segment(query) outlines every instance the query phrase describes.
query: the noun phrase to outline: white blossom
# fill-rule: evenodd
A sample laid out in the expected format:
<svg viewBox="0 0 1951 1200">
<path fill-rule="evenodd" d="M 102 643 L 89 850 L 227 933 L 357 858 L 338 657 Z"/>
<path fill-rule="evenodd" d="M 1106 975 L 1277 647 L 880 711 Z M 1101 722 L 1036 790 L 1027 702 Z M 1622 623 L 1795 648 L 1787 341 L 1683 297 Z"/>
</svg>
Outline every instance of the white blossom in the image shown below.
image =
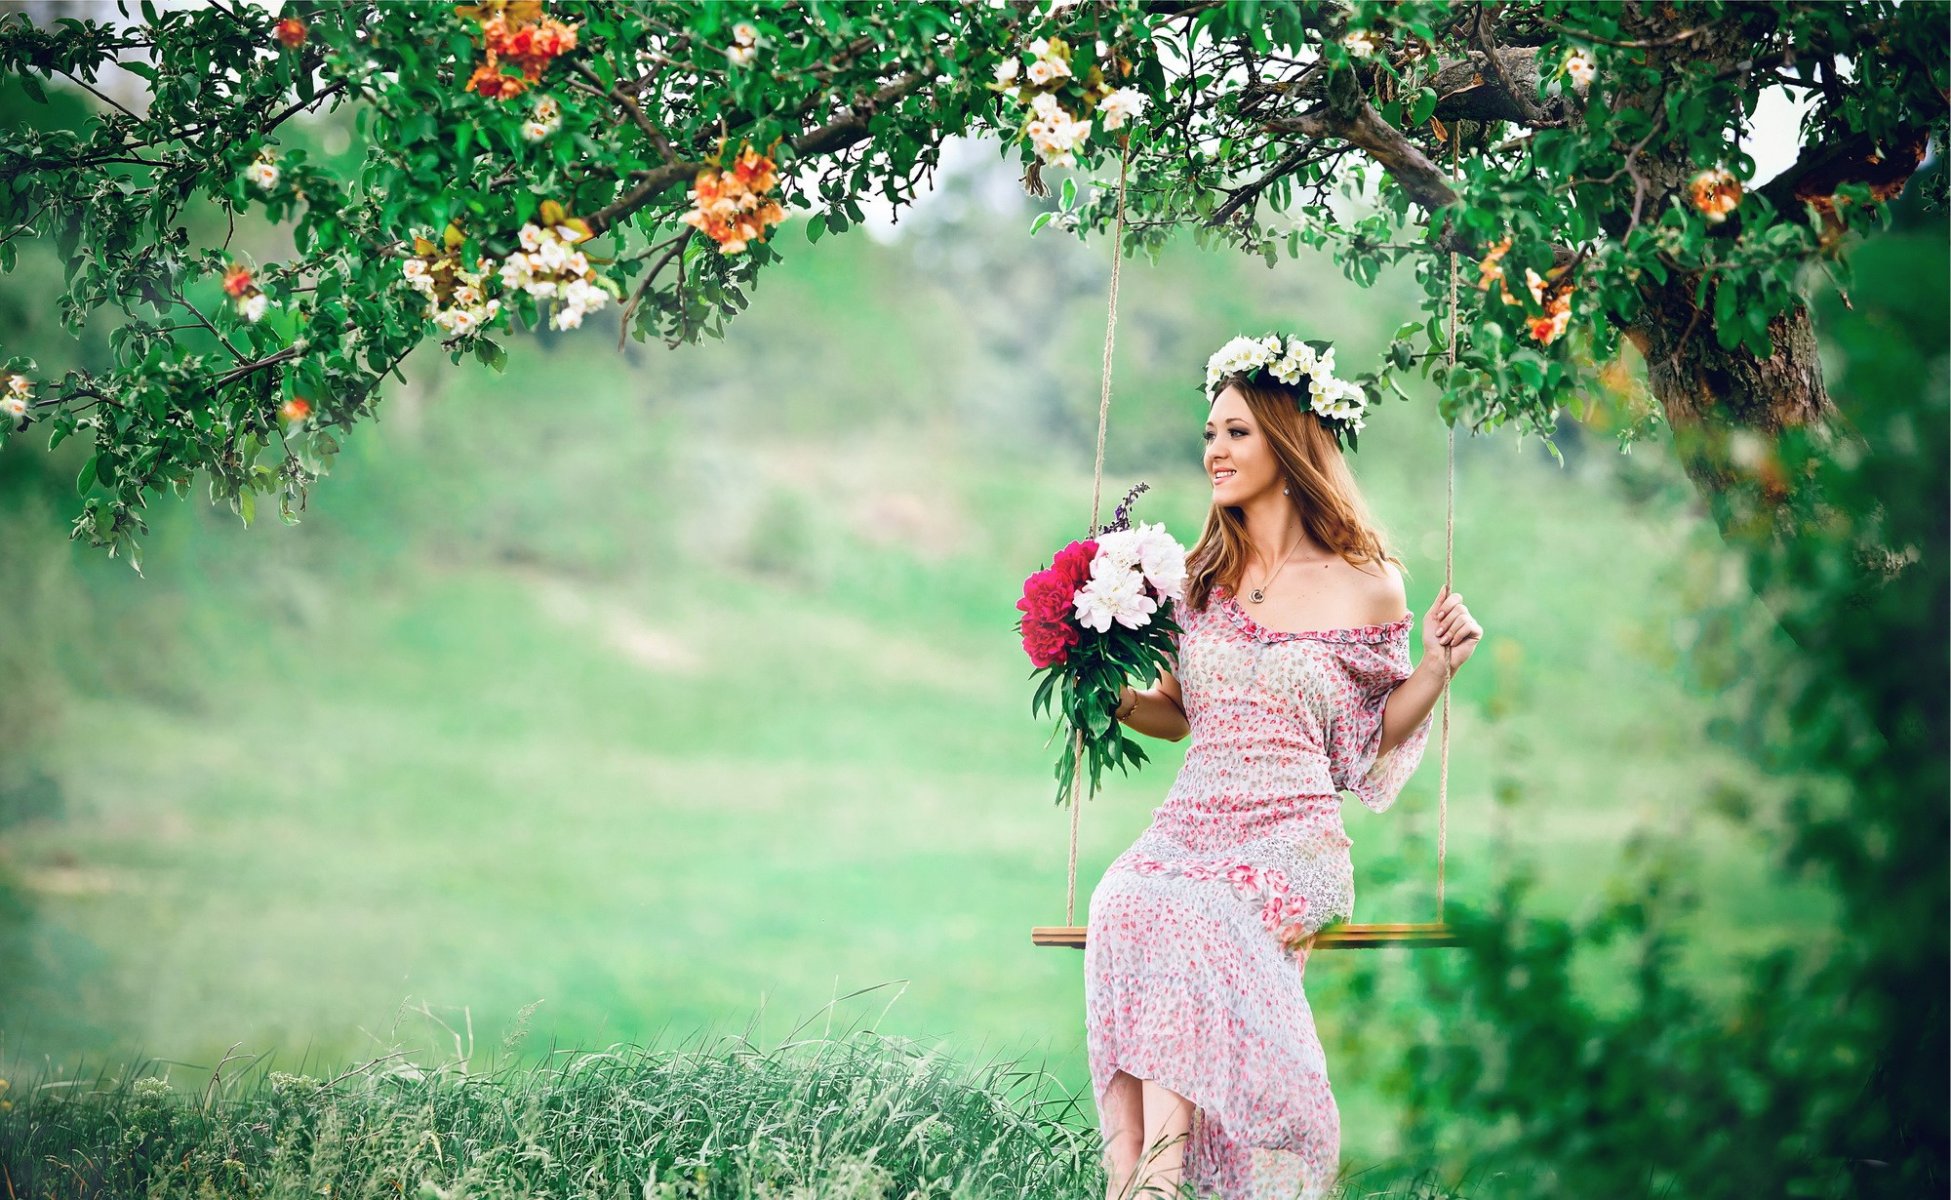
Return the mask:
<svg viewBox="0 0 1951 1200">
<path fill-rule="evenodd" d="M 1103 120 L 1103 126 L 1107 131 L 1120 129 L 1126 120 L 1141 116 L 1148 99 L 1145 94 L 1132 87 L 1124 87 L 1111 92 L 1099 102 L 1097 110 Z"/>
<path fill-rule="evenodd" d="M 281 173 L 280 168 L 273 162 L 268 159 L 260 158 L 248 166 L 244 173 L 247 181 L 265 191 L 271 191 L 278 183 Z"/>
<path fill-rule="evenodd" d="M 254 323 L 262 319 L 268 309 L 269 299 L 264 293 L 260 292 L 239 299 L 237 305 L 238 310 L 245 320 Z"/>
</svg>

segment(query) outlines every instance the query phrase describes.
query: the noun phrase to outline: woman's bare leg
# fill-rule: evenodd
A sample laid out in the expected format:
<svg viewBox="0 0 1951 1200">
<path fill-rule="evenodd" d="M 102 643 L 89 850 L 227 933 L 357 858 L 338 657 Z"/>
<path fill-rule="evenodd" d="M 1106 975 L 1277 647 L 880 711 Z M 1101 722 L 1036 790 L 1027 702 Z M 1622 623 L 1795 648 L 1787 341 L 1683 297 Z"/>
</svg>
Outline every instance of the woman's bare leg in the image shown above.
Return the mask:
<svg viewBox="0 0 1951 1200">
<path fill-rule="evenodd" d="M 1105 1143 L 1105 1165 L 1107 1176 L 1107 1200 L 1128 1200 L 1135 1193 L 1132 1178 L 1138 1164 L 1142 1147 L 1143 1108 L 1140 1081 L 1126 1072 L 1116 1071 L 1108 1087 L 1100 1117 L 1101 1130 Z"/>
<path fill-rule="evenodd" d="M 1186 1098 L 1149 1080 L 1142 1082 L 1143 1123 L 1145 1131 L 1140 1172 L 1140 1189 L 1165 1197 L 1176 1197 L 1183 1176 L 1185 1151 L 1189 1141 L 1194 1105 Z"/>
</svg>

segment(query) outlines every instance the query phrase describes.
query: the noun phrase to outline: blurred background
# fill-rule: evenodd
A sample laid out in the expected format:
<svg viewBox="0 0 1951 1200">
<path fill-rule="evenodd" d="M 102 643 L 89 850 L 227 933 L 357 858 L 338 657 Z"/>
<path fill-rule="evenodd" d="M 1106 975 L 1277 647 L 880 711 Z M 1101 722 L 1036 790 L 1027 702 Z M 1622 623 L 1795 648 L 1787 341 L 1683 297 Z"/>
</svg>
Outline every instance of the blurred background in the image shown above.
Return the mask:
<svg viewBox="0 0 1951 1200">
<path fill-rule="evenodd" d="M 721 342 L 617 347 L 614 324 L 512 338 L 506 375 L 423 346 L 292 527 L 169 496 L 150 506 L 142 575 L 66 538 L 84 445 L 17 436 L 0 451 L 0 1071 L 87 1074 L 146 1057 L 191 1080 L 235 1048 L 282 1064 L 357 1062 L 438 1021 L 489 1049 L 522 1021 L 533 1033 L 515 1054 L 743 1032 L 774 1040 L 833 1007 L 972 1060 L 1011 1058 L 1053 1072 L 1088 1103 L 1079 954 L 1031 947 L 1030 926 L 1064 921 L 1066 828 L 1014 623 L 1022 579 L 1087 527 L 1110 245 L 1045 228 L 995 143 L 963 143 L 920 208 L 813 248 L 796 220 L 773 235 L 786 256 Z M 1826 892 L 1769 867 L 1765 815 L 1795 779 L 1758 770 L 1730 744 L 1730 698 L 1754 681 L 1705 679 L 1691 656 L 1732 623 L 1770 629 L 1659 434 L 1621 453 L 1615 430 L 1657 422 L 1635 359 L 1617 365 L 1555 438 L 1564 460 L 1506 433 L 1457 438 L 1456 581 L 1487 637 L 1453 691 L 1447 883 L 1452 902 L 1477 902 L 1518 863 L 1540 880 L 1528 903 L 1571 918 L 1605 901 L 1613 872 L 1650 842 L 1685 850 L 1684 880 L 1703 900 L 1675 970 L 1710 991 L 1728 957 L 1819 935 L 1833 919 Z M 1198 384 L 1206 355 L 1234 334 L 1281 326 L 1336 340 L 1342 363 L 1371 361 L 1415 309 L 1409 278 L 1357 289 L 1325 258 L 1263 266 L 1182 243 L 1123 267 L 1104 507 L 1144 480 L 1137 513 L 1193 543 L 1207 504 Z M 1354 1162 L 1400 1153 L 1403 1118 L 1387 1078 L 1436 1027 L 1405 956 L 1395 950 L 1316 955 L 1307 978 Z M 1418 627 L 1443 578 L 1445 430 L 1423 391 L 1372 416 L 1353 467 L 1408 576 Z M 1433 919 L 1438 761 L 1434 737 L 1420 773 L 1388 815 L 1350 806 L 1360 920 Z M 105 328 L 73 340 L 54 320 L 61 265 L 37 246 L 0 285 L 5 350 L 37 356 L 44 375 L 105 356 Z M 1163 799 L 1185 746 L 1148 742 L 1149 767 L 1111 781 L 1083 812 L 1078 905 Z M 1942 290 L 1942 228 L 1886 262 L 1914 288 Z M 343 128 L 313 130 L 318 155 L 354 154 Z M 279 253 L 274 230 L 245 230 L 260 261 Z"/>
</svg>

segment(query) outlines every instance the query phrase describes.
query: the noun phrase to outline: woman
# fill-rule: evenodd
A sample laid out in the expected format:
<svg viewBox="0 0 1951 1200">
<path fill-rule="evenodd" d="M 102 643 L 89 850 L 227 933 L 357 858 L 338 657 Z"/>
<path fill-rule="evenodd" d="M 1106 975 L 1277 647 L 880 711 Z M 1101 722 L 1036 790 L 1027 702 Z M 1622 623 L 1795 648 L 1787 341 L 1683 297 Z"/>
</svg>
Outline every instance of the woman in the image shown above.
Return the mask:
<svg viewBox="0 0 1951 1200">
<path fill-rule="evenodd" d="M 1391 804 L 1420 760 L 1446 670 L 1468 660 L 1483 634 L 1456 593 L 1439 596 L 1424 618 L 1422 664 L 1411 671 L 1407 606 L 1400 568 L 1371 525 L 1337 440 L 1360 426 L 1360 391 L 1331 381 L 1331 349 L 1309 381 L 1298 377 L 1294 359 L 1223 372 L 1209 363 L 1205 461 L 1213 503 L 1189 564 L 1173 666 L 1149 689 L 1124 688 L 1117 718 L 1134 731 L 1174 741 L 1193 735 L 1181 773 L 1139 841 L 1111 865 L 1091 898 L 1085 960 L 1088 1045 L 1112 1200 L 1148 1189 L 1171 1196 L 1182 1182 L 1229 1200 L 1284 1200 L 1325 1195 L 1339 1167 L 1339 1118 L 1302 982 L 1309 936 L 1334 917 L 1353 918 L 1353 873 L 1337 792 L 1345 787 L 1378 813 Z M 1311 365 L 1315 354 L 1293 341 L 1294 353 Z"/>
</svg>

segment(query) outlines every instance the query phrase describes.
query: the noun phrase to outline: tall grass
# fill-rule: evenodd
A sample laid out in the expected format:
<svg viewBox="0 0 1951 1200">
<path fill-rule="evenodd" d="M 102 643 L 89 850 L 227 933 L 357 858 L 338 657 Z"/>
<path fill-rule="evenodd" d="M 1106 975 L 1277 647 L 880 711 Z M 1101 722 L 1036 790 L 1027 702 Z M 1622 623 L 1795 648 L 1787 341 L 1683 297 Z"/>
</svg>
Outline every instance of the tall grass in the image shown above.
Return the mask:
<svg viewBox="0 0 1951 1200">
<path fill-rule="evenodd" d="M 494 1200 L 581 1197 L 627 1200 L 942 1200 L 1101 1196 L 1106 1188 L 1088 1098 L 1066 1092 L 1053 1074 L 1007 1059 L 974 1065 L 871 1028 L 832 1029 L 830 1005 L 826 1029 L 807 1035 L 810 1019 L 769 1047 L 737 1034 L 693 1038 L 670 1048 L 616 1045 L 601 1051 L 554 1050 L 540 1059 L 474 1069 L 472 1022 L 455 1032 L 453 1053 L 427 1065 L 398 1050 L 341 1071 L 313 1074 L 271 1070 L 269 1055 L 221 1063 L 201 1089 L 179 1089 L 147 1059 L 111 1077 L 15 1081 L 12 1107 L 0 1109 L 0 1182 L 10 1199 L 180 1198 Z M 1370 1173 L 1346 1182 L 1345 1195 L 1431 1200 L 1456 1196 L 1425 1176 L 1397 1186 Z M 500 1049 L 514 1051 L 526 1033 L 526 1010 Z"/>
</svg>

